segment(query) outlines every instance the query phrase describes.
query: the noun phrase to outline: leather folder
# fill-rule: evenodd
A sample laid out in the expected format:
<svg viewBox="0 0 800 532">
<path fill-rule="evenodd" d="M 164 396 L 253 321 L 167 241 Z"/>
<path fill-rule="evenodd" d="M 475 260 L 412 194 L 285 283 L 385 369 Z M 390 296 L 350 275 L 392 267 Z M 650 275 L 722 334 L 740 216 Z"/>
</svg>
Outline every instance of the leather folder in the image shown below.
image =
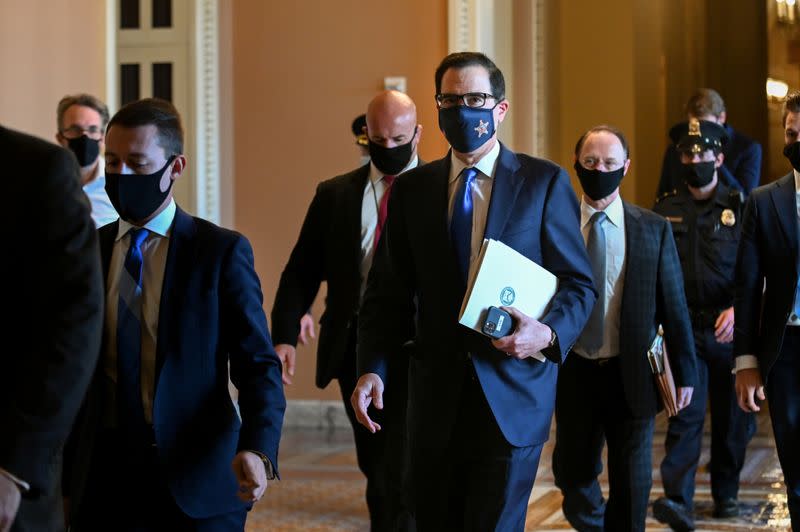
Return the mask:
<svg viewBox="0 0 800 532">
<path fill-rule="evenodd" d="M 648 360 L 652 371 L 659 397 L 668 417 L 672 417 L 678 414 L 676 387 L 670 366 L 666 347 L 663 337 L 663 329 L 660 327 L 647 353 Z"/>
</svg>

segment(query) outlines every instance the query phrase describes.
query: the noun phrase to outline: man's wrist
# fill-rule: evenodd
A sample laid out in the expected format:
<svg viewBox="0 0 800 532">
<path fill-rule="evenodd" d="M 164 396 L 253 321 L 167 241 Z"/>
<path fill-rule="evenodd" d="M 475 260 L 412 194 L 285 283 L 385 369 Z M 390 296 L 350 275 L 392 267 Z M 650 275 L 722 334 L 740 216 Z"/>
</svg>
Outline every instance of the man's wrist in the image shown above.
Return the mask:
<svg viewBox="0 0 800 532">
<path fill-rule="evenodd" d="M 261 459 L 264 464 L 267 480 L 275 480 L 276 476 L 273 465 L 268 457 L 262 453 L 254 450 L 250 450 L 248 451 L 256 455 Z"/>
<path fill-rule="evenodd" d="M 558 340 L 555 330 L 548 326 L 550 330 L 551 334 L 551 338 L 549 343 L 547 347 L 552 348 L 556 347 Z"/>
</svg>

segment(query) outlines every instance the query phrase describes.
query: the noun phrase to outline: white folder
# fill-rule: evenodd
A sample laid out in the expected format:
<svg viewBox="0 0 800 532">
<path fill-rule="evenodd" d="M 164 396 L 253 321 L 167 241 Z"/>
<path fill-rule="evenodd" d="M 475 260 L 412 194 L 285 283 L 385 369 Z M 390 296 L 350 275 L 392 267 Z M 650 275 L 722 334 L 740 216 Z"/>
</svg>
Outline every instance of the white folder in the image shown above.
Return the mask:
<svg viewBox="0 0 800 532">
<path fill-rule="evenodd" d="M 481 333 L 486 310 L 491 306 L 506 306 L 513 307 L 525 314 L 538 320 L 544 315 L 558 287 L 558 279 L 547 270 L 503 243 L 492 239 L 484 239 L 474 272 L 469 280 L 459 316 L 459 323 Z M 537 353 L 533 356 L 542 362 L 546 359 L 543 354 Z"/>
</svg>

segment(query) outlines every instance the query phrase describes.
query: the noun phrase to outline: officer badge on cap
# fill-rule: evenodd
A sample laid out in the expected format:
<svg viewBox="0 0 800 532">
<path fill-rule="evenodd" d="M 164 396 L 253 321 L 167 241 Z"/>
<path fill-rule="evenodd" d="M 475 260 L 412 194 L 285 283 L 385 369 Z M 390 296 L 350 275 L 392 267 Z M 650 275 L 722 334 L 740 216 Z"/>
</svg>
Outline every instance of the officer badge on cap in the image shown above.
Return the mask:
<svg viewBox="0 0 800 532">
<path fill-rule="evenodd" d="M 724 209 L 721 214 L 721 218 L 720 219 L 722 224 L 726 226 L 733 226 L 736 222 L 735 213 L 730 209 Z"/>
<path fill-rule="evenodd" d="M 698 154 L 710 149 L 717 153 L 719 153 L 728 140 L 728 135 L 724 127 L 714 122 L 699 119 L 692 117 L 689 121 L 679 123 L 672 127 L 669 133 L 671 139 L 679 152 L 693 154 L 698 153 Z"/>
</svg>

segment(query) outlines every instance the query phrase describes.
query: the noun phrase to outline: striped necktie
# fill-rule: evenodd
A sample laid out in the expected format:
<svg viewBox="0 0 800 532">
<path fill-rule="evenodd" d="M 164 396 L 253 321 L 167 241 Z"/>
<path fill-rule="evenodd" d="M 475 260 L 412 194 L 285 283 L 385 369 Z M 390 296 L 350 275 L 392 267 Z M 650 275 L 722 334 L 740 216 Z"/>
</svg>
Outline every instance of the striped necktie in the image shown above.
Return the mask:
<svg viewBox="0 0 800 532">
<path fill-rule="evenodd" d="M 143 435 L 145 420 L 141 394 L 141 350 L 142 328 L 141 324 L 142 302 L 142 282 L 143 256 L 141 247 L 150 232 L 145 228 L 132 228 L 129 232 L 130 244 L 120 277 L 117 319 L 117 396 L 118 424 L 125 432 Z"/>
</svg>

